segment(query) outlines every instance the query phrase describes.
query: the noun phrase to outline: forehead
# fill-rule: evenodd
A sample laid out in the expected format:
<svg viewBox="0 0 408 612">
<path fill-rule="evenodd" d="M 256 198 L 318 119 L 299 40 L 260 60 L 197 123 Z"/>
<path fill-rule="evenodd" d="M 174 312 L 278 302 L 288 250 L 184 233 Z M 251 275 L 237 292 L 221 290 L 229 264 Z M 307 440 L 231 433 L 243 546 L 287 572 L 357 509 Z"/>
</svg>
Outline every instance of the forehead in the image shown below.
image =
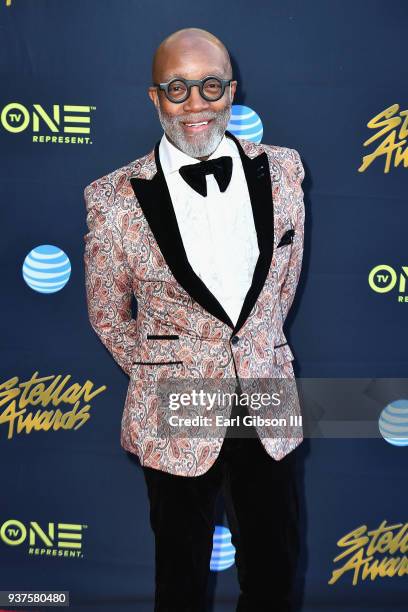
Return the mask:
<svg viewBox="0 0 408 612">
<path fill-rule="evenodd" d="M 225 76 L 222 70 L 214 68 L 213 70 L 209 69 L 202 72 L 190 71 L 190 73 L 183 71 L 178 71 L 166 73 L 163 78 L 164 82 L 172 80 L 178 78 L 183 78 L 187 80 L 192 79 L 202 79 L 208 76 L 218 76 L 221 80 Z"/>
<path fill-rule="evenodd" d="M 204 44 L 193 46 L 179 46 L 171 48 L 162 56 L 160 64 L 160 77 L 162 81 L 166 81 L 176 77 L 182 77 L 188 79 L 199 79 L 209 75 L 214 75 L 223 78 L 225 75 L 225 58 L 224 54 L 220 48 L 214 45 Z"/>
</svg>

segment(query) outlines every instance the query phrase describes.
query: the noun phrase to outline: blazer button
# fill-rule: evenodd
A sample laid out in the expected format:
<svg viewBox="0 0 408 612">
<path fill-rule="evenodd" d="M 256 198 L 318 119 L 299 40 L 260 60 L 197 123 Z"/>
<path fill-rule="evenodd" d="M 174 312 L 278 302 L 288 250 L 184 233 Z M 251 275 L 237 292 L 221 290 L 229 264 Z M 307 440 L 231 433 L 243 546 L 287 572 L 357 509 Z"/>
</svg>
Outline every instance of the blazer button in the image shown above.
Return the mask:
<svg viewBox="0 0 408 612">
<path fill-rule="evenodd" d="M 231 338 L 231 343 L 235 345 L 236 344 L 239 342 L 239 336 L 235 335 Z"/>
</svg>

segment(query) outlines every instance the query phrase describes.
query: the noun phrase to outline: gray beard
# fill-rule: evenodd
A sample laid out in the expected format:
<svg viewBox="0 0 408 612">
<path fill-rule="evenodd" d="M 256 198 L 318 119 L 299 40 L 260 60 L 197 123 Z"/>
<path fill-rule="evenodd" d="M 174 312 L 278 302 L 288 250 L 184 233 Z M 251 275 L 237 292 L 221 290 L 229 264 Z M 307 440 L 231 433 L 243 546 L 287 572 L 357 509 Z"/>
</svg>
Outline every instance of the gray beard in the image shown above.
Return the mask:
<svg viewBox="0 0 408 612">
<path fill-rule="evenodd" d="M 188 140 L 185 135 L 180 119 L 169 116 L 158 108 L 158 113 L 159 119 L 164 131 L 174 145 L 187 155 L 194 158 L 206 157 L 212 154 L 218 146 L 224 135 L 230 119 L 231 113 L 231 104 L 228 104 L 223 110 L 215 114 L 206 113 L 201 120 L 208 118 L 213 119 L 212 124 L 209 129 L 202 133 L 197 133 L 194 140 Z M 185 118 L 185 121 L 199 122 L 201 118 Z"/>
</svg>

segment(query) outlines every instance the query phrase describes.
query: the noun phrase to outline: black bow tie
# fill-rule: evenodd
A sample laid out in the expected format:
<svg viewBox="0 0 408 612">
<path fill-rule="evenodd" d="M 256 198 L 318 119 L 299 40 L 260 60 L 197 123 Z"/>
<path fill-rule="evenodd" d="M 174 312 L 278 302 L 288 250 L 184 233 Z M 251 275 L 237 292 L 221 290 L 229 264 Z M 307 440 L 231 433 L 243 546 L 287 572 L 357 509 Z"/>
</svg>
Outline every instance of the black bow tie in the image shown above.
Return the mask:
<svg viewBox="0 0 408 612">
<path fill-rule="evenodd" d="M 230 182 L 232 174 L 232 158 L 229 156 L 223 156 L 218 158 L 206 160 L 201 162 L 180 167 L 179 172 L 183 179 L 196 191 L 206 198 L 207 194 L 206 175 L 213 174 L 218 184 L 220 191 L 224 192 L 227 188 Z"/>
</svg>

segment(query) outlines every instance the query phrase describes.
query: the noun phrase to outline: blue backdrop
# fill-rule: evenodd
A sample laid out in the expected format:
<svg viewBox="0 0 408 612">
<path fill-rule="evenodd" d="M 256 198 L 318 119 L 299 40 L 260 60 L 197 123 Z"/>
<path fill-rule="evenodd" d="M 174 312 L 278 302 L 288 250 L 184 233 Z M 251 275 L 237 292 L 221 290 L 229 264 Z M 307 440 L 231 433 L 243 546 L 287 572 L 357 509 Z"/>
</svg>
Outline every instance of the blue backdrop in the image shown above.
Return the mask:
<svg viewBox="0 0 408 612">
<path fill-rule="evenodd" d="M 408 157 L 406 153 L 408 93 L 405 62 L 408 6 L 405 0 L 318 0 L 208 1 L 203 4 L 179 0 L 166 3 L 143 0 L 0 0 L 0 113 L 2 233 L 1 246 L 2 280 L 0 426 L 1 471 L 0 544 L 1 556 L 0 589 L 69 590 L 72 610 L 152 610 L 155 544 L 150 530 L 146 489 L 137 459 L 120 448 L 120 424 L 128 380 L 95 335 L 87 316 L 83 263 L 85 225 L 84 187 L 95 179 L 149 152 L 163 133 L 156 112 L 147 95 L 153 51 L 165 36 L 182 27 L 201 27 L 217 35 L 230 50 L 238 89 L 234 102 L 258 113 L 263 129 L 262 142 L 295 148 L 300 152 L 306 173 L 304 183 L 306 218 L 304 263 L 297 295 L 285 327 L 295 354 L 295 370 L 298 377 L 406 377 L 407 371 L 407 203 Z M 296 594 L 300 610 L 404 610 L 408 604 L 407 574 L 363 578 L 362 569 L 369 552 L 362 546 L 357 579 L 350 570 L 330 584 L 333 573 L 351 557 L 333 561 L 342 550 L 337 541 L 362 525 L 370 532 L 386 522 L 405 544 L 397 550 L 375 550 L 371 561 L 403 560 L 408 549 L 406 473 L 408 448 L 377 440 L 305 440 L 299 449 L 299 483 L 302 499 L 302 553 Z M 238 590 L 235 567 L 210 573 L 215 610 L 233 610 Z M 54 255 L 65 261 L 66 277 L 49 293 L 40 287 Z M 30 261 L 38 264 L 34 281 L 23 272 Z M 217 524 L 227 526 L 221 499 Z"/>
</svg>

